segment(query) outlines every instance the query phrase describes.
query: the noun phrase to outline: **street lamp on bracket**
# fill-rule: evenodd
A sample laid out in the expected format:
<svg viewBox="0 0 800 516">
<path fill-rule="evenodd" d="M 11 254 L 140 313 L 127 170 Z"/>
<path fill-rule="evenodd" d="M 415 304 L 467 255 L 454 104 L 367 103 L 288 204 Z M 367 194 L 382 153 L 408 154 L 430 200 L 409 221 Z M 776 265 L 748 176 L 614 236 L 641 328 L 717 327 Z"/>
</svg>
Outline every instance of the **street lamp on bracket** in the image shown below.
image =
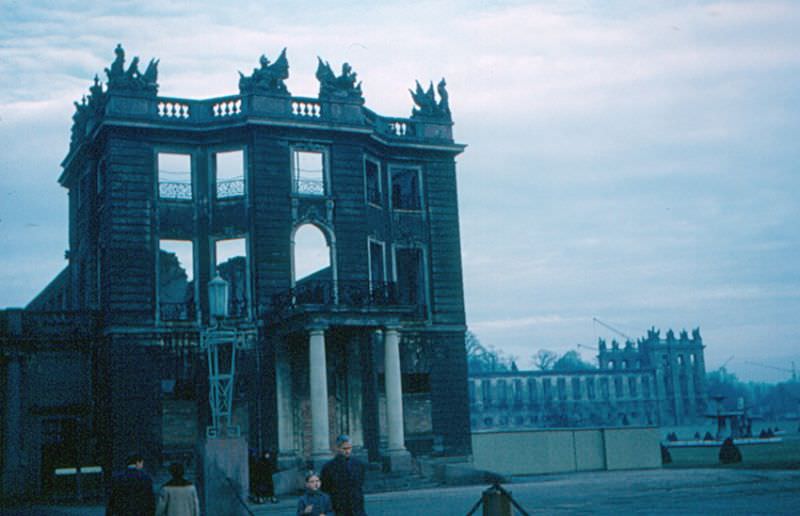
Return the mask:
<svg viewBox="0 0 800 516">
<path fill-rule="evenodd" d="M 228 315 L 228 282 L 218 274 L 208 283 L 210 325 L 202 332 L 201 348 L 207 351 L 209 386 L 209 401 L 211 412 L 211 425 L 206 428 L 207 438 L 238 437 L 242 434 L 238 425 L 233 425 L 232 416 L 236 361 L 237 350 L 244 345 L 243 335 L 235 328 L 225 327 L 225 321 Z"/>
</svg>

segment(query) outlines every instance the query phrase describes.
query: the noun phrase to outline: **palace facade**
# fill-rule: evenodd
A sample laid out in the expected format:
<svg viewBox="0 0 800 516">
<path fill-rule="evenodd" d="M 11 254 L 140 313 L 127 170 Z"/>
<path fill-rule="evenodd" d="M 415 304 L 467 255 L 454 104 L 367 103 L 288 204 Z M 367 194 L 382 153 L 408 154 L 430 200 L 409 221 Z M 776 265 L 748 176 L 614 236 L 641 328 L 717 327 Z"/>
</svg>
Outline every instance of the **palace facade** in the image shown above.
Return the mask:
<svg viewBox="0 0 800 516">
<path fill-rule="evenodd" d="M 232 417 L 251 449 L 275 449 L 285 467 L 330 456 L 332 438 L 345 432 L 370 460 L 401 466 L 411 454 L 467 455 L 470 451 L 464 311 L 455 160 L 465 146 L 454 141 L 446 85 L 411 91 L 415 106 L 409 118 L 384 117 L 367 108 L 357 76 L 346 63 L 338 75 L 321 59 L 316 73 L 320 86 L 318 98 L 292 97 L 285 84 L 289 68 L 285 51 L 272 63 L 265 55 L 250 75 L 240 74 L 239 94 L 202 100 L 158 96 L 158 60 L 139 71 L 138 57 L 127 64 L 120 46 L 103 85 L 97 76 L 87 96 L 76 105 L 70 145 L 59 180 L 69 195 L 69 245 L 66 268 L 26 308 L 0 311 L 0 371 L 4 395 L 2 414 L 2 495 L 37 494 L 55 482 L 54 470 L 99 465 L 106 472 L 120 466 L 131 449 L 143 452 L 152 468 L 176 457 L 189 457 L 210 422 L 208 366 L 199 336 L 209 322 L 208 284 L 217 274 L 229 284 L 228 324 L 244 337 L 238 351 Z M 302 242 L 321 242 L 316 253 Z"/>
<path fill-rule="evenodd" d="M 693 423 L 704 419 L 707 401 L 703 344 L 698 328 L 690 335 L 683 330 L 678 337 L 669 329 L 663 339 L 659 331 L 653 329 L 635 343 L 628 341 L 622 346 L 613 340 L 610 347 L 601 339 L 598 344 L 598 369 L 552 371 L 527 371 L 472 373 L 469 378 L 469 395 L 471 410 L 471 425 L 473 430 L 519 429 L 528 428 L 676 425 Z"/>
</svg>

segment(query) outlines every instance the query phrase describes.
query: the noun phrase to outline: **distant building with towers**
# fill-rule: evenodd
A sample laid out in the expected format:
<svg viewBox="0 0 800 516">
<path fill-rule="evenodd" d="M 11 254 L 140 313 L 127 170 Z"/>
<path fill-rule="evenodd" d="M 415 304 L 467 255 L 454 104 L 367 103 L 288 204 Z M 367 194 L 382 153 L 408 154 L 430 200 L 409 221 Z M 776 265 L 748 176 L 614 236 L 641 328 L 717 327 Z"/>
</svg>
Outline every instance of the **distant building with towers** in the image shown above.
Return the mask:
<svg viewBox="0 0 800 516">
<path fill-rule="evenodd" d="M 682 330 L 677 338 L 671 329 L 662 339 L 660 331 L 651 328 L 643 339 L 621 345 L 615 340 L 609 345 L 601 338 L 598 343 L 598 369 L 551 371 L 522 371 L 471 373 L 469 379 L 469 393 L 472 429 L 476 431 L 504 429 L 646 425 L 680 425 L 698 422 L 704 418 L 708 397 L 706 387 L 703 341 L 697 328 L 690 335 Z"/>
<path fill-rule="evenodd" d="M 155 59 L 141 72 L 136 57 L 128 64 L 119 45 L 104 86 L 98 77 L 74 113 L 71 142 L 59 180 L 69 196 L 69 245 L 66 268 L 24 309 L 0 310 L 0 380 L 2 384 L 2 496 L 42 493 L 53 488 L 55 469 L 99 464 L 105 472 L 122 465 L 129 451 L 140 450 L 153 468 L 174 458 L 189 458 L 209 422 L 207 366 L 198 335 L 209 322 L 208 282 L 218 274 L 229 284 L 229 323 L 245 336 L 239 355 L 232 416 L 251 448 L 275 450 L 284 467 L 330 456 L 332 439 L 339 433 L 349 433 L 359 453 L 392 467 L 405 465 L 409 454 L 469 455 L 470 447 L 464 307 L 455 159 L 466 147 L 453 140 L 451 115 L 445 83 L 411 91 L 415 105 L 409 118 L 384 117 L 367 108 L 356 75 L 346 63 L 339 75 L 320 59 L 318 98 L 292 97 L 285 84 L 289 68 L 285 50 L 273 63 L 264 56 L 250 75 L 241 74 L 238 94 L 203 100 L 159 96 Z M 302 276 L 303 252 L 296 243 L 302 231 L 321 240 L 324 264 Z"/>
</svg>

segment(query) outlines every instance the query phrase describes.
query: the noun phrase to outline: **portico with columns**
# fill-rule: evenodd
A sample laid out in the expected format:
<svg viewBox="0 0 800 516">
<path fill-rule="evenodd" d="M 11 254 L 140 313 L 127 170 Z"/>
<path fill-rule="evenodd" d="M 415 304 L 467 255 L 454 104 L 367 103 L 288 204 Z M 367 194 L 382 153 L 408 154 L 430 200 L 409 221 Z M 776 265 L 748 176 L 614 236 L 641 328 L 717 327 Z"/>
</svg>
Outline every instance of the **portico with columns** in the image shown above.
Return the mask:
<svg viewBox="0 0 800 516">
<path fill-rule="evenodd" d="M 344 433 L 351 437 L 356 453 L 372 459 L 379 457 L 391 471 L 405 471 L 411 469 L 411 455 L 406 445 L 401 356 L 402 327 L 396 320 L 380 325 L 375 319 L 363 320 L 364 326 L 340 326 L 334 316 L 323 322 L 318 317 L 301 324 L 284 338 L 276 348 L 275 370 L 279 461 L 287 465 L 297 460 L 310 460 L 317 468 L 333 456 L 335 437 Z M 378 399 L 380 389 L 384 394 L 384 411 L 380 410 Z M 378 385 L 381 370 L 383 379 Z"/>
</svg>

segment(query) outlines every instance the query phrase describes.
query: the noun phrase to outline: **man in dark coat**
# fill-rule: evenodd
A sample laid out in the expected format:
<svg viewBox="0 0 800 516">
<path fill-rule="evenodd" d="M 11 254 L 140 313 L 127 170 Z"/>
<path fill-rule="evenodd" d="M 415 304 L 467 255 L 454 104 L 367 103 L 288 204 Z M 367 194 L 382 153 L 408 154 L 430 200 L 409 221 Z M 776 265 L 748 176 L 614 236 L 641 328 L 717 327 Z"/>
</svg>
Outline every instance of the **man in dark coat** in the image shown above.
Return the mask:
<svg viewBox="0 0 800 516">
<path fill-rule="evenodd" d="M 155 500 L 152 479 L 144 469 L 144 458 L 138 454 L 131 454 L 127 460 L 127 467 L 123 470 L 115 472 L 112 477 L 111 485 L 106 514 L 108 516 L 153 516 L 155 509 Z"/>
<path fill-rule="evenodd" d="M 334 511 L 337 516 L 365 516 L 363 486 L 365 475 L 365 464 L 351 456 L 353 445 L 348 435 L 342 435 L 337 438 L 336 445 L 336 457 L 324 465 L 321 472 L 322 490 L 330 495 Z"/>
</svg>

